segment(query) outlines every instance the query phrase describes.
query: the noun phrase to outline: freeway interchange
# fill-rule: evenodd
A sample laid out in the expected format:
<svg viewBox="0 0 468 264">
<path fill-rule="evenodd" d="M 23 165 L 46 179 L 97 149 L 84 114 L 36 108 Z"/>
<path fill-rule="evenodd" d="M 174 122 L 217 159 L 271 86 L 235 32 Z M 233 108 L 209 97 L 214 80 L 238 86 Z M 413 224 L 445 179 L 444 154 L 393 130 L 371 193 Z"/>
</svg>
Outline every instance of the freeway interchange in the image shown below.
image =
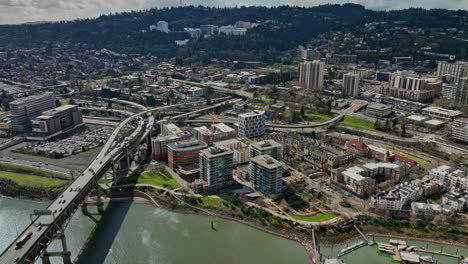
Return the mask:
<svg viewBox="0 0 468 264">
<path fill-rule="evenodd" d="M 34 263 L 39 256 L 59 256 L 63 257 L 64 263 L 71 263 L 69 252 L 67 252 L 63 231 L 71 217 L 86 199 L 87 195 L 98 187 L 98 181 L 113 165 L 113 163 L 121 159 L 124 154 L 131 151 L 150 135 L 155 123 L 155 119 L 152 113 L 175 107 L 195 104 L 199 105 L 203 101 L 184 103 L 164 106 L 145 110 L 128 117 L 117 126 L 95 159 L 56 200 L 52 201 L 47 208 L 52 214 L 37 216 L 5 250 L 0 256 L 0 263 Z M 57 233 L 63 237 L 62 242 L 63 252 L 45 253 L 48 246 L 53 240 L 58 238 Z M 120 133 L 125 126 L 130 126 L 134 128 L 133 132 L 125 138 L 121 138 Z M 211 106 L 205 109 L 218 107 L 233 100 L 229 100 Z M 16 245 L 20 238 L 25 238 L 19 247 Z"/>
</svg>

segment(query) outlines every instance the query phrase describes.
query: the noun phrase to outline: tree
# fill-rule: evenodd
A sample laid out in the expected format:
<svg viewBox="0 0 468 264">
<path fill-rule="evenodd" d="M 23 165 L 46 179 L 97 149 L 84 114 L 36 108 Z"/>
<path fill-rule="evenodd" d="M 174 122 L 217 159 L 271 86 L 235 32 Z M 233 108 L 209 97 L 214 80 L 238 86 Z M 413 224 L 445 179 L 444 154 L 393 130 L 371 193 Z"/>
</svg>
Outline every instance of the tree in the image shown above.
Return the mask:
<svg viewBox="0 0 468 264">
<path fill-rule="evenodd" d="M 300 115 L 301 117 L 305 117 L 305 112 L 304 107 L 302 104 L 300 111 Z"/>
<path fill-rule="evenodd" d="M 406 137 L 406 124 L 402 123 L 401 126 L 401 135 L 399 136 L 403 137 Z"/>
</svg>

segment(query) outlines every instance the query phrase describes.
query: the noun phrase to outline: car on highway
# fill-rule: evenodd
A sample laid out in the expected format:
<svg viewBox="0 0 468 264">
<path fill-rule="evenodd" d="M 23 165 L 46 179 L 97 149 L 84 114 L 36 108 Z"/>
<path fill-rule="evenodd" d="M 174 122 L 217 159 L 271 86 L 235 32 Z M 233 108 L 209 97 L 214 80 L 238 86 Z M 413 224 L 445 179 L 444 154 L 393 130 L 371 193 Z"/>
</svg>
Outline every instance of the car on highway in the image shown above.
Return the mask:
<svg viewBox="0 0 468 264">
<path fill-rule="evenodd" d="M 19 261 L 20 259 L 20 257 L 18 255 L 14 260 L 15 263 Z"/>
</svg>

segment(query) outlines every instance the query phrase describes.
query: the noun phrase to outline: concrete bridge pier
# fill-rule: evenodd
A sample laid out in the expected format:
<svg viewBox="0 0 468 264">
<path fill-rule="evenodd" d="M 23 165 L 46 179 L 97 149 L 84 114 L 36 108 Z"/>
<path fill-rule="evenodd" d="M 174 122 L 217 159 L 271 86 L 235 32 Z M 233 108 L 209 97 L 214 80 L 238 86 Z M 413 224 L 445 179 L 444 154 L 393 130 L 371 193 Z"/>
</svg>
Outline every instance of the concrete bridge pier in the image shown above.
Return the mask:
<svg viewBox="0 0 468 264">
<path fill-rule="evenodd" d="M 80 207 L 81 207 L 81 212 L 82 210 L 83 215 L 89 215 L 88 208 L 87 209 L 87 204 L 84 200 L 83 202 Z"/>
<path fill-rule="evenodd" d="M 96 187 L 96 194 L 97 200 L 96 204 L 98 209 L 98 213 L 102 215 L 103 213 L 104 215 L 104 204 L 102 200 L 101 199 L 101 190 L 98 184 Z"/>
<path fill-rule="evenodd" d="M 43 264 L 51 264 L 50 259 L 50 257 L 62 257 L 63 263 L 66 264 L 72 264 L 71 257 L 71 253 L 68 249 L 68 248 L 65 235 L 63 232 L 59 232 L 52 238 L 55 240 L 60 239 L 61 241 L 62 247 L 62 251 L 56 252 L 47 252 L 45 249 L 41 254 L 41 259 Z"/>
</svg>

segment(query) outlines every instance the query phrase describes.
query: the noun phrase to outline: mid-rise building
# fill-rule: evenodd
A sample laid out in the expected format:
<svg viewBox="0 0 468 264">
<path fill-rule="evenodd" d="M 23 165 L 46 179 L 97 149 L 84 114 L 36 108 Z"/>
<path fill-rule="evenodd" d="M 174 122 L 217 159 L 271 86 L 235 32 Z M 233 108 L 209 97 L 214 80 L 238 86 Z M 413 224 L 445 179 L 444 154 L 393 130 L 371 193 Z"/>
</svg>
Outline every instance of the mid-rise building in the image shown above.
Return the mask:
<svg viewBox="0 0 468 264">
<path fill-rule="evenodd" d="M 166 33 L 170 32 L 169 31 L 169 27 L 167 26 L 169 26 L 168 22 L 164 21 L 158 21 L 157 24 L 156 30 Z"/>
<path fill-rule="evenodd" d="M 273 140 L 266 140 L 262 141 L 259 141 L 251 144 L 250 147 L 250 159 L 260 155 L 268 155 L 273 158 L 279 161 L 281 161 L 282 155 L 282 145 L 277 142 Z"/>
<path fill-rule="evenodd" d="M 56 107 L 55 102 L 55 98 L 52 92 L 47 92 L 43 94 L 35 95 L 18 99 L 14 101 L 9 104 L 11 113 L 10 119 L 11 121 L 11 130 L 17 132 L 27 132 L 31 131 L 32 127 L 31 120 L 41 115 L 44 111 L 52 109 Z"/>
<path fill-rule="evenodd" d="M 161 126 L 161 136 L 177 136 L 183 134 L 183 131 L 176 125 L 172 123 L 162 123 Z"/>
<path fill-rule="evenodd" d="M 448 84 L 444 83 L 442 86 L 441 94 L 443 98 L 444 98 L 452 100 L 456 98 L 458 86 L 454 84 Z"/>
<path fill-rule="evenodd" d="M 456 140 L 462 141 L 464 142 L 468 142 L 468 119 L 466 118 L 457 118 L 459 119 L 455 119 L 452 126 L 452 137 Z"/>
<path fill-rule="evenodd" d="M 443 165 L 438 167 L 431 170 L 429 175 L 442 184 L 449 187 L 450 190 L 457 190 L 468 191 L 468 177 L 466 172 L 462 170 L 450 167 L 451 166 Z"/>
<path fill-rule="evenodd" d="M 195 164 L 199 162 L 199 154 L 201 150 L 208 148 L 207 144 L 201 141 L 195 140 L 188 140 L 186 141 L 181 141 L 173 143 L 167 145 L 168 151 L 168 163 L 171 168 L 176 168 L 180 166 Z"/>
<path fill-rule="evenodd" d="M 219 123 L 217 124 L 212 124 L 211 129 L 210 129 L 205 126 L 194 128 L 193 132 L 195 136 L 198 140 L 203 141 L 209 145 L 210 145 L 215 142 L 221 141 L 236 137 L 236 131 L 232 128 L 228 126 L 223 123 Z"/>
<path fill-rule="evenodd" d="M 377 117 L 384 117 L 389 115 L 393 113 L 392 107 L 384 104 L 379 103 L 375 103 L 367 106 L 366 111 L 366 115 Z"/>
<path fill-rule="evenodd" d="M 455 101 L 456 104 L 460 106 L 464 106 L 468 105 L 468 77 L 464 77 L 459 80 L 456 92 Z"/>
<path fill-rule="evenodd" d="M 390 85 L 381 87 L 381 93 L 390 96 L 420 102 L 429 100 L 434 98 L 436 94 L 440 93 L 442 88 L 442 82 L 434 79 L 421 78 L 417 76 L 405 73 L 397 72 L 391 76 Z"/>
<path fill-rule="evenodd" d="M 261 155 L 253 158 L 250 162 L 250 181 L 256 190 L 261 192 L 266 195 L 280 194 L 283 188 L 283 184 L 282 179 L 284 166 L 281 162 L 276 160 L 268 155 Z"/>
<path fill-rule="evenodd" d="M 446 109 L 441 107 L 431 106 L 432 107 L 427 107 L 423 109 L 422 108 L 422 113 L 436 119 L 447 120 L 453 120 L 458 117 L 462 116 L 463 114 L 461 111 L 455 110 Z"/>
<path fill-rule="evenodd" d="M 219 189 L 227 186 L 233 184 L 233 153 L 229 148 L 210 147 L 210 148 L 202 150 L 200 152 L 199 164 L 200 168 L 200 179 L 206 182 L 209 187 Z"/>
<path fill-rule="evenodd" d="M 31 121 L 32 125 L 32 132 L 37 133 L 43 134 L 45 136 L 55 136 L 67 131 L 71 130 L 79 126 L 83 125 L 83 120 L 81 112 L 76 105 L 65 105 L 43 112 L 42 114 Z"/>
<path fill-rule="evenodd" d="M 318 60 L 312 61 L 305 61 L 300 64 L 300 76 L 299 81 L 303 88 L 313 90 L 323 90 L 324 77 L 325 63 Z"/>
<path fill-rule="evenodd" d="M 217 32 L 218 28 L 216 25 L 212 25 L 208 24 L 209 25 L 202 25 L 201 24 L 200 29 L 203 34 L 209 35 L 213 35 Z"/>
<path fill-rule="evenodd" d="M 437 73 L 438 77 L 451 76 L 453 77 L 455 83 L 459 82 L 460 77 L 468 76 L 468 62 L 457 62 L 453 63 L 442 61 L 438 63 Z"/>
<path fill-rule="evenodd" d="M 263 111 L 253 111 L 248 113 L 238 114 L 238 137 L 254 138 L 263 136 L 265 132 L 265 116 L 264 118 L 265 112 Z"/>
<path fill-rule="evenodd" d="M 354 73 L 348 73 L 343 75 L 342 95 L 344 97 L 357 97 L 359 94 L 359 75 Z"/>
<path fill-rule="evenodd" d="M 226 147 L 232 150 L 233 152 L 233 156 L 234 164 L 242 164 L 247 163 L 250 161 L 250 157 L 249 146 L 252 142 L 252 141 L 246 138 L 240 138 L 238 139 L 231 139 L 218 142 L 214 144 L 215 146 L 220 147 Z"/>
<path fill-rule="evenodd" d="M 343 184 L 358 195 L 364 195 L 370 191 L 375 187 L 376 181 L 374 178 L 378 176 L 383 176 L 387 178 L 391 178 L 398 181 L 408 173 L 408 167 L 403 163 L 398 162 L 392 163 L 385 163 L 382 162 L 378 163 L 369 163 L 364 165 L 360 165 L 348 168 L 331 169 L 331 176 L 334 181 Z"/>
<path fill-rule="evenodd" d="M 166 160 L 167 158 L 167 145 L 175 142 L 188 140 L 191 136 L 191 134 L 187 132 L 182 134 L 166 136 L 160 135 L 156 137 L 152 138 L 152 158 L 155 160 Z"/>
</svg>

